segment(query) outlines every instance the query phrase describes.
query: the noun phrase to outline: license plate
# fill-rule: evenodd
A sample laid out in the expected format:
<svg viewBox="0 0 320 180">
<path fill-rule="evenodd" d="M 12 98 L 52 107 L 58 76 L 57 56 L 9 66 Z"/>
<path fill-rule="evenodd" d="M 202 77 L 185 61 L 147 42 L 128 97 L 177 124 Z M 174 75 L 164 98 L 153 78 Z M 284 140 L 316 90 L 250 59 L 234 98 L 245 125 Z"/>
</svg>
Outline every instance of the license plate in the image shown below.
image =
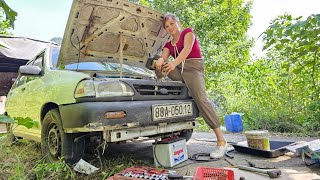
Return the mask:
<svg viewBox="0 0 320 180">
<path fill-rule="evenodd" d="M 155 121 L 163 119 L 178 118 L 176 117 L 192 116 L 193 114 L 192 103 L 190 102 L 186 102 L 188 103 L 184 103 L 166 104 L 152 105 L 152 110 L 153 120 Z"/>
</svg>

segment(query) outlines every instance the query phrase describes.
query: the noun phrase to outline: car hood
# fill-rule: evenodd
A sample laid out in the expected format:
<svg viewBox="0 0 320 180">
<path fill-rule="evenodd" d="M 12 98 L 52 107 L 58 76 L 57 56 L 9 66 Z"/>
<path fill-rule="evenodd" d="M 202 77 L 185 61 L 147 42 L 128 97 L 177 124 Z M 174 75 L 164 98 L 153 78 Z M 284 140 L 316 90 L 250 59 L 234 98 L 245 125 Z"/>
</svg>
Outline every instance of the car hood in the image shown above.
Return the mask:
<svg viewBox="0 0 320 180">
<path fill-rule="evenodd" d="M 148 58 L 161 54 L 162 48 L 169 38 L 169 36 L 163 27 L 161 22 L 163 18 L 163 14 L 143 6 L 122 0 L 74 0 L 71 8 L 62 43 L 58 62 L 58 66 L 63 66 L 69 64 L 83 62 L 108 62 L 119 63 L 123 58 L 123 63 L 129 65 L 134 65 L 140 67 L 145 67 Z M 123 47 L 121 52 L 120 46 Z"/>
</svg>

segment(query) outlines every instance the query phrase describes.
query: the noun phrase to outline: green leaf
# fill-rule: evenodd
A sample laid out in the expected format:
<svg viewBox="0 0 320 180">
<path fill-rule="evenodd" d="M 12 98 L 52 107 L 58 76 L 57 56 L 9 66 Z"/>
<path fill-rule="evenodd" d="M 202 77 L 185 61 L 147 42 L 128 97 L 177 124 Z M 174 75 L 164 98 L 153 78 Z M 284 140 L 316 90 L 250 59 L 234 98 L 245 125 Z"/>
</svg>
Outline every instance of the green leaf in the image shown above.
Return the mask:
<svg viewBox="0 0 320 180">
<path fill-rule="evenodd" d="M 283 73 L 279 75 L 282 77 L 286 77 L 290 75 L 287 73 Z"/>
<path fill-rule="evenodd" d="M 29 141 L 25 139 L 18 139 L 19 144 L 20 143 L 27 144 Z"/>
<path fill-rule="evenodd" d="M 0 115 L 0 122 L 5 123 L 14 123 L 15 122 L 14 119 L 13 119 L 8 116 L 4 115 Z"/>
<path fill-rule="evenodd" d="M 299 52 L 298 53 L 299 56 L 304 56 L 308 54 L 310 52 L 306 50 L 303 50 Z"/>
<path fill-rule="evenodd" d="M 309 61 L 305 63 L 306 66 L 310 68 L 311 67 L 314 65 L 314 61 Z"/>
<path fill-rule="evenodd" d="M 284 44 L 290 42 L 290 40 L 288 39 L 282 39 L 280 40 L 282 44 Z"/>
<path fill-rule="evenodd" d="M 279 50 L 283 49 L 284 45 L 282 44 L 278 44 L 274 47 L 278 50 Z"/>
<path fill-rule="evenodd" d="M 2 7 L 6 15 L 6 19 L 9 20 L 10 24 L 10 26 L 14 27 L 12 26 L 14 26 L 14 22 L 16 18 L 17 14 L 17 12 L 16 12 L 9 7 L 5 2 L 4 0 L 0 0 L 0 7 Z"/>
<path fill-rule="evenodd" d="M 297 75 L 300 74 L 300 73 L 302 69 L 303 68 L 297 68 L 299 69 L 294 69 L 292 72 Z"/>
<path fill-rule="evenodd" d="M 25 118 L 21 117 L 17 117 L 15 118 L 14 118 L 17 122 L 18 125 L 21 125 L 27 127 L 27 128 L 38 127 L 38 123 L 37 122 L 32 120 L 31 118 L 27 117 Z"/>
</svg>

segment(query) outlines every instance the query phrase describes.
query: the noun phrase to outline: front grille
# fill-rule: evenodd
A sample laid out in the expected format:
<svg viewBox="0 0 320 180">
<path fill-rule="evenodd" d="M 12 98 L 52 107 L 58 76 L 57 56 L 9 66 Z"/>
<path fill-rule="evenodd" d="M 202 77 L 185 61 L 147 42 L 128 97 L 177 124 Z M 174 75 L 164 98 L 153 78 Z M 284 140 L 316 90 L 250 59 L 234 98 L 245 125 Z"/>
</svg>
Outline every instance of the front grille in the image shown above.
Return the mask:
<svg viewBox="0 0 320 180">
<path fill-rule="evenodd" d="M 169 95 L 181 95 L 182 91 L 184 86 L 166 86 L 150 85 L 146 85 L 134 84 L 133 86 L 137 92 L 141 95 L 147 95 L 145 96 L 153 95 L 151 96 L 160 95 L 164 95 L 162 96 Z"/>
</svg>

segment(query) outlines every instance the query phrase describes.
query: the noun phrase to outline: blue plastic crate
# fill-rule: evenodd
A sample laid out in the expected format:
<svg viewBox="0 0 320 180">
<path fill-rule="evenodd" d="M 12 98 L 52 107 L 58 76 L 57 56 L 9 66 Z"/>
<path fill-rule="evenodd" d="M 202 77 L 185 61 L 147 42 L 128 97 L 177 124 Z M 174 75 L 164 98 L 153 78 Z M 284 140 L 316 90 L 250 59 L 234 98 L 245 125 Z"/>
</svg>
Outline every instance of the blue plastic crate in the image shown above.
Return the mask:
<svg viewBox="0 0 320 180">
<path fill-rule="evenodd" d="M 232 132 L 242 132 L 243 130 L 243 126 L 242 119 L 240 114 L 232 114 L 230 115 L 226 115 L 224 116 L 224 120 L 227 131 Z"/>
</svg>

